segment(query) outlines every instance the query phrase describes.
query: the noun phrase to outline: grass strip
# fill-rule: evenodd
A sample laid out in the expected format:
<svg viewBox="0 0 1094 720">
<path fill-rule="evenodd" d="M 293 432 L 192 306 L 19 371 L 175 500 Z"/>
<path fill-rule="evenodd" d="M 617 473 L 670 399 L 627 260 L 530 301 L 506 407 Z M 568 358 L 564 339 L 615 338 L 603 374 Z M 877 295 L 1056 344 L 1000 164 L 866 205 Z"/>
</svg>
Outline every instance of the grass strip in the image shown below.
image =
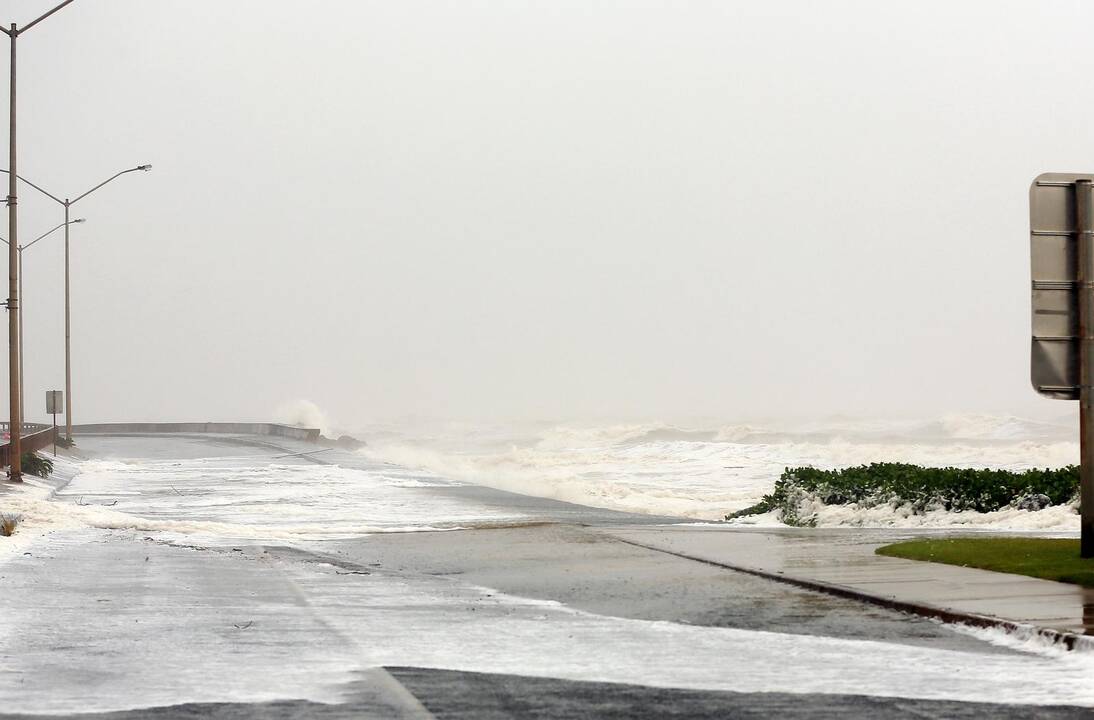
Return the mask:
<svg viewBox="0 0 1094 720">
<path fill-rule="evenodd" d="M 1094 559 L 1084 559 L 1079 556 L 1079 539 L 1018 538 L 1012 537 L 924 539 L 902 542 L 880 547 L 875 551 L 879 555 L 983 569 L 1075 584 L 1085 587 L 1094 587 Z"/>
</svg>

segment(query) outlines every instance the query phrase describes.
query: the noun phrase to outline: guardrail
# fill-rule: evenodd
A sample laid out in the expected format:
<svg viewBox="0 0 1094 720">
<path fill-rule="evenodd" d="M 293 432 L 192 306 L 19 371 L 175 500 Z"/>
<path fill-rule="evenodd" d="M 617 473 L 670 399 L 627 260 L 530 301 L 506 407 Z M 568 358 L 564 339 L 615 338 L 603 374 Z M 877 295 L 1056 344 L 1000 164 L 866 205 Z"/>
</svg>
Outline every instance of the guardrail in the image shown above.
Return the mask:
<svg viewBox="0 0 1094 720">
<path fill-rule="evenodd" d="M 23 423 L 24 432 L 21 437 L 21 452 L 26 453 L 41 450 L 51 446 L 54 442 L 55 436 L 55 428 L 51 425 L 32 423 Z M 8 467 L 11 463 L 11 450 L 10 441 L 0 444 L 0 467 Z M 0 424 L 0 430 L 7 434 L 10 425 L 6 421 Z"/>
<path fill-rule="evenodd" d="M 197 434 L 224 434 L 274 436 L 300 440 L 313 443 L 319 440 L 321 431 L 317 428 L 305 428 L 274 423 L 246 423 L 201 422 L 197 423 L 105 423 L 73 425 L 73 434 L 154 434 L 158 433 Z M 38 451 L 51 446 L 54 441 L 54 426 L 37 423 L 23 423 L 23 432 L 21 438 L 21 449 L 23 453 Z M 10 442 L 4 441 L 0 446 L 0 468 L 10 466 Z M 0 422 L 0 431 L 7 436 L 10 426 L 10 422 Z"/>
<path fill-rule="evenodd" d="M 261 435 L 283 437 L 311 442 L 318 442 L 321 431 L 317 428 L 305 428 L 274 423 L 189 422 L 175 423 L 99 423 L 73 425 L 73 434 L 143 434 L 176 433 Z"/>
<path fill-rule="evenodd" d="M 53 425 L 37 423 L 25 423 L 22 424 L 24 436 L 31 433 L 46 429 L 51 429 Z M 10 428 L 10 422 L 6 421 L 0 421 L 0 432 L 8 433 Z"/>
</svg>

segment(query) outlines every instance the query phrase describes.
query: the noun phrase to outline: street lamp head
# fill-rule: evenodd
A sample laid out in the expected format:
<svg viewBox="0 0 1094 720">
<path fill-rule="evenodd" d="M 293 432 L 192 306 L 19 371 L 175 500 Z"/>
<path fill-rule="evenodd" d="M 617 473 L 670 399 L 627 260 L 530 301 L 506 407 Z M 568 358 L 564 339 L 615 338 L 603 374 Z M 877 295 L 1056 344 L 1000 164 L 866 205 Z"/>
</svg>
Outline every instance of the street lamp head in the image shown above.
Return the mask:
<svg viewBox="0 0 1094 720">
<path fill-rule="evenodd" d="M 136 168 L 137 170 L 146 171 L 150 171 L 153 165 L 149 164 L 144 164 L 146 165 L 141 165 Z"/>
<path fill-rule="evenodd" d="M 86 221 L 86 219 L 84 218 L 79 218 L 72 220 L 69 222 L 74 223 L 82 223 Z"/>
</svg>

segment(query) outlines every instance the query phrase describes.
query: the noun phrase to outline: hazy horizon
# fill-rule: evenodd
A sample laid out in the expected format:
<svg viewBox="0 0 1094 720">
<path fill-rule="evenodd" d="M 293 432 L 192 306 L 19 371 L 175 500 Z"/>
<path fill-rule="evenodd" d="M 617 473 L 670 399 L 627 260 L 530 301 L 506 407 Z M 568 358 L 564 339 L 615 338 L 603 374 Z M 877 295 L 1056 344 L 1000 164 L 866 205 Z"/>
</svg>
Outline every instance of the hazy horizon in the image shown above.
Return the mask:
<svg viewBox="0 0 1094 720">
<path fill-rule="evenodd" d="M 965 411 L 1065 418 L 1076 406 L 1039 399 L 1029 385 L 1028 185 L 1042 171 L 1092 171 L 1094 137 L 1085 128 L 1094 100 L 1080 92 L 1094 62 L 1079 52 L 1094 8 L 1073 2 L 683 4 L 658 2 L 294 3 L 280 1 L 207 3 L 76 0 L 19 40 L 19 173 L 62 197 L 77 195 L 120 169 L 151 162 L 152 173 L 127 175 L 75 206 L 72 248 L 74 420 L 269 419 L 286 403 L 309 400 L 345 428 L 388 418 L 653 418 L 932 417 Z M 42 419 L 45 389 L 63 388 L 62 242 L 59 233 L 26 252 L 24 281 L 27 419 Z M 24 186 L 19 197 L 23 243 L 62 221 L 60 208 Z M 1 22 L 27 23 L 54 2 L 7 3 Z"/>
</svg>

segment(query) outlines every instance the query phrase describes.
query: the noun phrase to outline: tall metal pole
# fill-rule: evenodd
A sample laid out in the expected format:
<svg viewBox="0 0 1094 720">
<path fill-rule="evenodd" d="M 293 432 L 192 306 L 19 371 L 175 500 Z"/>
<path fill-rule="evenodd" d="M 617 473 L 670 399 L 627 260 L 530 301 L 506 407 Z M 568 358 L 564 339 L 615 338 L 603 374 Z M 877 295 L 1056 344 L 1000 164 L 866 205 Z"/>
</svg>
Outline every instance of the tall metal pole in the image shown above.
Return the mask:
<svg viewBox="0 0 1094 720">
<path fill-rule="evenodd" d="M 1081 558 L 1094 558 L 1094 180 L 1080 179 L 1074 184 L 1078 249 L 1078 297 L 1080 348 L 1080 470 Z"/>
<path fill-rule="evenodd" d="M 18 310 L 19 318 L 19 371 L 20 393 L 20 417 L 25 421 L 26 416 L 25 409 L 25 397 L 24 354 L 25 350 L 23 328 L 24 328 L 23 317 L 24 304 L 23 300 L 24 296 L 22 291 L 23 281 L 23 268 L 22 264 L 23 252 L 23 248 L 18 248 L 18 264 L 20 305 Z"/>
<path fill-rule="evenodd" d="M 10 479 L 14 482 L 22 482 L 21 461 L 21 439 L 22 427 L 20 387 L 19 294 L 17 197 L 16 90 L 16 46 L 18 34 L 17 25 L 12 23 L 9 30 L 10 44 L 9 150 L 9 189 L 7 198 L 9 221 L 8 237 L 9 245 L 9 297 L 8 302 L 9 350 L 10 450 Z"/>
<path fill-rule="evenodd" d="M 23 333 L 24 325 L 22 316 L 25 305 L 23 301 L 18 309 L 19 319 L 19 375 L 21 400 L 20 411 L 22 418 L 26 420 L 25 402 L 26 398 L 24 366 L 25 344 Z M 22 263 L 24 252 L 38 242 L 44 239 L 63 226 L 67 229 L 69 224 L 84 222 L 84 218 L 78 218 L 58 225 L 38 237 L 26 245 L 18 246 L 19 296 L 23 297 L 22 287 L 24 274 Z M 7 243 L 4 239 L 0 237 L 0 242 Z"/>
<path fill-rule="evenodd" d="M 22 482 L 21 459 L 22 450 L 21 445 L 22 424 L 20 382 L 21 377 L 20 354 L 19 279 L 18 254 L 16 116 L 16 42 L 19 34 L 30 29 L 75 0 L 65 0 L 19 30 L 17 23 L 11 23 L 8 29 L 0 28 L 10 38 L 9 125 L 9 189 L 7 198 L 9 221 L 9 256 L 8 260 L 9 282 L 8 310 L 9 350 L 10 462 L 10 479 L 14 482 Z"/>
<path fill-rule="evenodd" d="M 71 445 L 72 439 L 72 408 L 71 375 L 70 328 L 70 255 L 69 234 L 70 222 L 69 215 L 71 202 L 67 198 L 64 202 L 65 213 L 64 240 L 64 255 L 65 259 L 64 280 L 65 310 L 65 392 L 66 412 L 65 416 L 66 428 L 66 439 Z"/>
</svg>

